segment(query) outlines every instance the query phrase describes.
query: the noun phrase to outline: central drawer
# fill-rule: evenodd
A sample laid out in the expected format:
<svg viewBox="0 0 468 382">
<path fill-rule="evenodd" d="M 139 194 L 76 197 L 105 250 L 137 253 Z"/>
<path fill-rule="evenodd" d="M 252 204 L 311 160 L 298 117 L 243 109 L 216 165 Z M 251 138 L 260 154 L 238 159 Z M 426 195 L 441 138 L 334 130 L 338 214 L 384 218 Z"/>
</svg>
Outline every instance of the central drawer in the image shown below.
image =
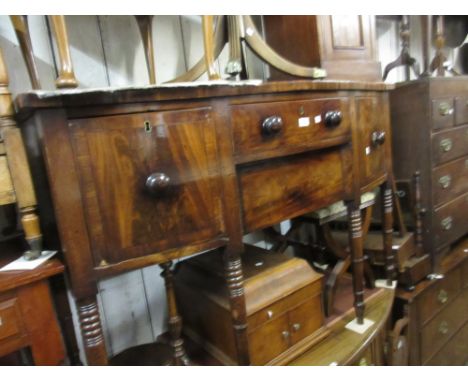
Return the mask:
<svg viewBox="0 0 468 382">
<path fill-rule="evenodd" d="M 350 123 L 349 100 L 345 98 L 308 99 L 308 100 L 262 103 L 233 106 L 231 112 L 235 154 L 238 162 L 268 158 L 289 151 L 297 152 L 312 148 L 329 147 L 350 134 Z"/>
<path fill-rule="evenodd" d="M 129 259 L 218 238 L 225 232 L 222 215 L 221 182 L 215 126 L 210 107 L 196 109 L 130 114 L 72 120 L 70 128 L 84 201 L 84 207 L 96 266 L 113 264 Z"/>
<path fill-rule="evenodd" d="M 241 167 L 239 175 L 245 232 L 247 232 L 273 225 L 277 223 L 326 206 L 344 198 L 346 190 L 351 190 L 350 168 L 351 162 L 349 149 L 330 149 L 271 160 Z"/>
</svg>

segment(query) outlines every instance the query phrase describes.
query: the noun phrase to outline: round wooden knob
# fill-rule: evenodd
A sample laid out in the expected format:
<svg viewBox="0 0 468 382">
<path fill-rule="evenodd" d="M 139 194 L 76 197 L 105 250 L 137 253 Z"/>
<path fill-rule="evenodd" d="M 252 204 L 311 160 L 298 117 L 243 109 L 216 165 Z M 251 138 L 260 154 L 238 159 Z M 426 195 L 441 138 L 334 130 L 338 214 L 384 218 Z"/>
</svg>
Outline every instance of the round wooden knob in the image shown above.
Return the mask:
<svg viewBox="0 0 468 382">
<path fill-rule="evenodd" d="M 161 193 L 166 190 L 169 187 L 170 183 L 170 177 L 163 173 L 157 172 L 156 172 L 149 175 L 146 180 L 145 186 L 147 191 L 151 194 L 156 195 Z"/>
<path fill-rule="evenodd" d="M 266 135 L 270 135 L 278 133 L 282 128 L 283 126 L 283 121 L 281 117 L 279 116 L 270 116 L 265 119 L 262 123 L 262 134 Z"/>
<path fill-rule="evenodd" d="M 385 143 L 385 139 L 386 133 L 383 131 L 376 131 L 372 133 L 372 135 L 371 140 L 372 138 L 372 143 L 374 146 L 383 145 L 384 141 Z"/>
<path fill-rule="evenodd" d="M 328 111 L 325 113 L 324 120 L 325 126 L 329 128 L 333 128 L 338 126 L 341 123 L 342 119 L 342 114 L 340 111 L 334 110 L 332 111 Z"/>
</svg>

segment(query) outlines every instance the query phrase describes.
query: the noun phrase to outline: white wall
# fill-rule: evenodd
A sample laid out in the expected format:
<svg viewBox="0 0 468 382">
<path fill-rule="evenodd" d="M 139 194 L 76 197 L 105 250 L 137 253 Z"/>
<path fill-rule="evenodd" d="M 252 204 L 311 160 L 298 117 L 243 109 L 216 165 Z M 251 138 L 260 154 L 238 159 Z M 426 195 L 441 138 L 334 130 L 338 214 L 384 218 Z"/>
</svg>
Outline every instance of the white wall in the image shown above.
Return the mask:
<svg viewBox="0 0 468 382">
<path fill-rule="evenodd" d="M 149 83 L 143 49 L 136 22 L 132 16 L 66 16 L 74 68 L 81 88 L 112 86 L 143 85 Z M 165 328 L 166 307 L 163 283 L 158 266 L 152 266 L 99 282 L 99 299 L 103 327 L 109 354 L 114 354 L 128 347 L 153 341 Z M 165 82 L 184 72 L 202 56 L 201 19 L 197 16 L 155 16 L 153 23 L 157 83 Z M 42 16 L 30 16 L 29 20 L 34 52 L 43 89 L 54 89 L 54 83 L 57 73 L 57 50 L 46 18 Z M 8 16 L 0 16 L 0 47 L 3 51 L 10 77 L 10 89 L 14 95 L 31 89 L 24 62 Z M 377 21 L 378 46 L 383 67 L 397 57 L 400 50 L 398 26 L 395 21 L 386 19 Z M 251 54 L 248 60 L 258 79 L 263 77 L 263 65 Z M 229 55 L 226 48 L 216 63 L 222 74 Z M 259 242 L 267 246 L 262 233 L 253 233 L 246 239 L 250 242 Z M 390 74 L 388 82 L 403 81 L 403 70 L 399 69 Z M 420 62 L 420 53 L 414 43 L 412 49 Z M 81 337 L 77 336 L 81 347 Z"/>
</svg>

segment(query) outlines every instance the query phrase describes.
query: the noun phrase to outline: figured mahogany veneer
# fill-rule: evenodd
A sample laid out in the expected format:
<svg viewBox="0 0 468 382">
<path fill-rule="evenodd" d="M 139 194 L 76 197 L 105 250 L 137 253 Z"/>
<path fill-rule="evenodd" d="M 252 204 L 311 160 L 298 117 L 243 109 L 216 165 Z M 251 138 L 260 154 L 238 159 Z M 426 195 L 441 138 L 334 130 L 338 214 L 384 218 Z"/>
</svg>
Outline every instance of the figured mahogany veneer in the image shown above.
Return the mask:
<svg viewBox="0 0 468 382">
<path fill-rule="evenodd" d="M 73 292 L 77 300 L 86 353 L 89 364 L 104 364 L 108 362 L 98 314 L 96 280 L 132 269 L 218 248 L 229 296 L 227 313 L 232 321 L 231 355 L 238 364 L 261 363 L 268 358 L 263 352 L 263 336 L 256 342 L 248 326 L 240 255 L 243 251 L 243 234 L 343 200 L 347 203 L 350 219 L 356 311 L 361 322 L 364 314 L 362 271 L 362 237 L 359 207 L 360 193 L 380 185 L 384 195 L 388 189 L 391 170 L 387 86 L 381 83 L 295 81 L 255 85 L 240 83 L 88 91 L 65 91 L 58 93 L 30 93 L 19 96 L 16 103 L 41 206 L 41 215 L 47 242 L 61 244 L 67 263 Z M 391 198 L 386 198 L 384 204 L 387 270 L 391 276 Z M 173 343 L 179 343 L 177 337 L 182 324 L 178 319 L 173 326 Z M 54 234 L 57 225 L 59 238 Z"/>
</svg>

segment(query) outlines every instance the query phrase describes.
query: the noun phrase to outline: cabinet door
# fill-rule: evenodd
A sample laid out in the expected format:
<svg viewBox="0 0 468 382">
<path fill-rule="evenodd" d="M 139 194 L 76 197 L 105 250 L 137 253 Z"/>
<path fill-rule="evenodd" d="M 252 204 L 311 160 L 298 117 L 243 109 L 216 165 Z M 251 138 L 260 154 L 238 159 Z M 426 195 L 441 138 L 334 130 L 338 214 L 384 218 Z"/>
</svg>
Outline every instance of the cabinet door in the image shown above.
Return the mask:
<svg viewBox="0 0 468 382">
<path fill-rule="evenodd" d="M 222 235 L 224 231 L 222 215 L 220 174 L 214 123 L 208 107 L 198 109 L 132 114 L 73 120 L 70 125 L 85 203 L 84 208 L 88 224 L 96 265 L 103 263 L 112 264 L 128 259 L 213 239 Z"/>
<path fill-rule="evenodd" d="M 356 106 L 357 124 L 355 128 L 357 129 L 357 138 L 358 160 L 361 179 L 361 189 L 382 177 L 386 174 L 386 156 L 390 157 L 390 141 L 388 121 L 389 121 L 388 106 L 383 97 L 373 96 L 364 96 L 362 97 L 356 97 Z"/>
<path fill-rule="evenodd" d="M 297 307 L 289 312 L 289 320 L 292 344 L 296 343 L 310 335 L 321 327 L 323 322 L 322 306 L 321 303 L 320 294 L 307 300 Z"/>
</svg>

